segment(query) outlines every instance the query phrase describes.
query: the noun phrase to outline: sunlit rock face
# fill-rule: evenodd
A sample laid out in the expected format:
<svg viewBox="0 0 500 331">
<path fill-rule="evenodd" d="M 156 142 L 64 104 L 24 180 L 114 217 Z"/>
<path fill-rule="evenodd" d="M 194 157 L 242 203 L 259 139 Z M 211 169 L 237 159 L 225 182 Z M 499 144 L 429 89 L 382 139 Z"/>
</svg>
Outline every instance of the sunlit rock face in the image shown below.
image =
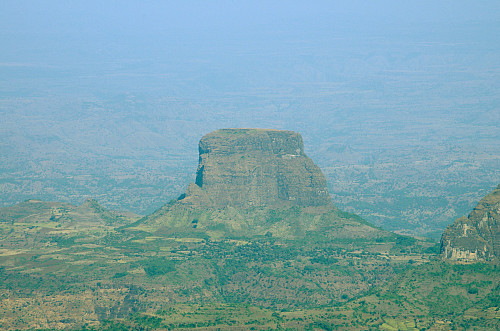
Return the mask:
<svg viewBox="0 0 500 331">
<path fill-rule="evenodd" d="M 332 204 L 327 187 L 325 177 L 321 171 L 305 153 L 302 138 L 300 134 L 290 131 L 259 129 L 221 129 L 205 135 L 199 142 L 199 163 L 195 183 L 189 186 L 185 196 L 180 202 L 188 204 L 202 204 L 217 208 L 231 206 L 236 208 L 289 206 L 326 206 Z"/>
<path fill-rule="evenodd" d="M 468 262 L 477 261 L 498 261 L 500 254 L 500 184 L 494 191 L 481 200 L 468 217 L 462 217 L 458 219 L 444 231 L 441 241 L 441 254 L 444 259 L 456 260 Z"/>
<path fill-rule="evenodd" d="M 359 238 L 374 239 L 393 235 L 369 225 L 358 217 L 340 211 L 332 204 L 327 188 L 325 177 L 321 171 L 305 153 L 302 138 L 298 133 L 290 131 L 259 129 L 221 129 L 205 135 L 199 142 L 199 162 L 195 182 L 188 185 L 186 192 L 176 200 L 171 201 L 152 214 L 133 224 L 140 230 L 163 236 L 182 236 L 220 240 L 224 238 L 285 238 L 289 240 L 311 238 L 328 241 Z"/>
</svg>

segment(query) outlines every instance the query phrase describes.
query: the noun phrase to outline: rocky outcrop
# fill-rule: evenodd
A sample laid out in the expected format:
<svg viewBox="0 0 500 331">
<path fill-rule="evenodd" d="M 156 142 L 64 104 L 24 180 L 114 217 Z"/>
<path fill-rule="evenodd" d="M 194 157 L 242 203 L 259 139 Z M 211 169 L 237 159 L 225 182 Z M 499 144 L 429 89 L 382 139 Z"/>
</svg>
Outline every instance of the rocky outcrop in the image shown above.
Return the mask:
<svg viewBox="0 0 500 331">
<path fill-rule="evenodd" d="M 302 138 L 298 133 L 290 131 L 255 129 L 223 129 L 204 135 L 199 144 L 199 163 L 195 182 L 188 185 L 186 193 L 128 228 L 151 232 L 160 235 L 209 237 L 213 239 L 226 238 L 247 238 L 255 236 L 268 236 L 292 239 L 311 237 L 332 240 L 340 238 L 376 238 L 393 235 L 375 228 L 358 217 L 339 211 L 332 203 L 327 189 L 325 177 L 321 171 L 305 153 Z"/>
<path fill-rule="evenodd" d="M 328 191 L 325 177 L 321 171 L 305 153 L 302 138 L 300 134 L 290 131 L 255 129 L 223 129 L 204 135 L 199 144 L 199 163 L 195 183 L 190 185 L 185 195 L 180 199 L 180 203 L 208 206 L 218 208 L 229 206 L 238 208 L 261 207 L 302 206 L 326 206 L 332 204 Z"/>
<path fill-rule="evenodd" d="M 462 217 L 458 219 L 444 231 L 441 241 L 441 255 L 443 259 L 456 260 L 469 262 L 476 261 L 498 261 L 500 256 L 500 184 L 494 191 L 481 200 L 468 217 Z"/>
</svg>

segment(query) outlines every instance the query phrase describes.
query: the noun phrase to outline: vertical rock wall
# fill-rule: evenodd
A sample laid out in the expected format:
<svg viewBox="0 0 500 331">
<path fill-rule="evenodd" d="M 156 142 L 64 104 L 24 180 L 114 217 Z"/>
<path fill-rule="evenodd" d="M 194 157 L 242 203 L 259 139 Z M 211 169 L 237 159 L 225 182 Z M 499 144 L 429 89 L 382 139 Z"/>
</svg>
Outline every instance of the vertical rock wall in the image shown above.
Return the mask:
<svg viewBox="0 0 500 331">
<path fill-rule="evenodd" d="M 290 131 L 255 129 L 223 129 L 204 135 L 199 144 L 199 163 L 195 183 L 190 185 L 182 202 L 208 204 L 212 207 L 219 208 L 229 206 L 240 208 L 257 207 L 273 207 L 286 205 L 309 206 L 324 206 L 332 204 L 327 187 L 325 177 L 321 171 L 305 153 L 302 138 L 300 134 Z"/>
</svg>

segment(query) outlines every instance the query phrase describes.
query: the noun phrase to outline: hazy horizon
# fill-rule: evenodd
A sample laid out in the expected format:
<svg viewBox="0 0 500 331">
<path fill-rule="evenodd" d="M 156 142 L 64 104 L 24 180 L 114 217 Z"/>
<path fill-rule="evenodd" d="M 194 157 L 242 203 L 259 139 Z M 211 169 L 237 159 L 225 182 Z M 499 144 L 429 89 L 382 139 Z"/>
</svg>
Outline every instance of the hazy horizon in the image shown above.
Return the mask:
<svg viewBox="0 0 500 331">
<path fill-rule="evenodd" d="M 325 171 L 334 202 L 343 209 L 361 214 L 372 222 L 394 230 L 419 228 L 420 233 L 438 231 L 455 218 L 462 215 L 500 182 L 500 3 L 496 1 L 421 1 L 412 4 L 398 1 L 301 2 L 240 1 L 1 1 L 0 6 L 0 117 L 0 207 L 32 197 L 77 202 L 91 195 L 108 207 L 148 213 L 182 192 L 194 176 L 197 160 L 197 142 L 204 134 L 223 127 L 257 127 L 295 130 L 303 135 L 308 155 Z"/>
</svg>

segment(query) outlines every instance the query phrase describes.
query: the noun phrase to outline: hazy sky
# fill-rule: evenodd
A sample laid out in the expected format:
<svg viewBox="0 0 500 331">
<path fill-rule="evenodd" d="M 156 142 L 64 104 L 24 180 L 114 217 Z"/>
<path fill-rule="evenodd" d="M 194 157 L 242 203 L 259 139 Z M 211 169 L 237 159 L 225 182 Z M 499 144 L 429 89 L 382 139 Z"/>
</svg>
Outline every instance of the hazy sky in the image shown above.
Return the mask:
<svg viewBox="0 0 500 331">
<path fill-rule="evenodd" d="M 365 30 L 396 23 L 405 25 L 437 23 L 461 25 L 465 22 L 498 22 L 499 1 L 487 0 L 477 2 L 460 0 L 432 1 L 324 1 L 228 1 L 221 0 L 211 1 L 130 1 L 126 0 L 110 1 L 87 0 L 83 1 L 43 1 L 3 0 L 1 4 L 2 32 L 44 32 L 61 34 L 74 32 L 79 33 L 95 32 L 100 33 L 155 33 L 191 30 L 201 32 L 206 29 L 227 30 L 252 29 L 267 26 L 277 29 L 295 29 L 311 27 L 320 24 L 335 26 L 338 21 L 355 25 L 364 25 Z"/>
<path fill-rule="evenodd" d="M 442 119 L 446 120 L 450 111 L 461 113 L 498 108 L 500 81 L 500 1 L 232 1 L 45 1 L 1 0 L 0 5 L 0 93 L 6 101 L 15 102 L 8 98 L 48 97 L 37 109 L 50 108 L 56 122 L 64 114 L 76 113 L 81 107 L 76 105 L 87 100 L 101 102 L 100 106 L 111 112 L 123 112 L 130 96 L 142 98 L 143 104 L 136 106 L 138 113 L 162 108 L 179 110 L 160 97 L 180 97 L 191 102 L 213 102 L 212 107 L 187 105 L 181 115 L 190 120 L 202 112 L 211 114 L 211 121 L 204 121 L 207 130 L 225 126 L 267 126 L 300 130 L 308 137 L 308 128 L 330 124 L 336 120 L 332 110 L 344 110 L 352 113 L 394 109 L 417 115 L 432 110 L 443 114 Z M 259 117 L 245 113 L 271 106 L 278 110 Z M 57 104 L 66 97 L 73 98 L 70 106 Z M 17 116 L 19 122 L 28 117 Z M 24 108 L 12 106 L 18 112 Z"/>
<path fill-rule="evenodd" d="M 326 171 L 330 184 L 343 175 L 348 183 L 352 174 L 339 172 L 333 166 L 358 163 L 362 165 L 397 164 L 410 174 L 387 175 L 369 179 L 387 181 L 386 190 L 375 194 L 387 195 L 400 184 L 416 183 L 428 195 L 451 191 L 446 187 L 434 188 L 437 160 L 464 162 L 468 165 L 458 171 L 449 166 L 442 182 L 460 185 L 478 193 L 475 183 L 485 192 L 497 185 L 500 144 L 500 0 L 470 1 L 158 1 L 73 1 L 0 0 L 0 182 L 5 182 L 4 204 L 35 196 L 76 201 L 85 193 L 119 206 L 127 196 L 129 188 L 109 194 L 116 182 L 109 182 L 107 187 L 72 180 L 74 173 L 106 180 L 120 172 L 133 174 L 134 186 L 143 190 L 131 195 L 144 199 L 141 203 L 130 202 L 138 211 L 148 207 L 148 197 L 154 198 L 158 206 L 170 197 L 180 194 L 196 167 L 198 141 L 206 132 L 225 127 L 258 127 L 295 130 L 303 135 L 307 152 Z M 345 185 L 354 190 L 351 201 L 357 201 L 363 187 Z M 428 163 L 419 169 L 422 160 Z M 147 191 L 153 185 L 157 191 Z"/>
<path fill-rule="evenodd" d="M 294 38 L 297 43 L 306 38 L 315 39 L 322 35 L 359 39 L 369 36 L 378 36 L 390 39 L 399 36 L 424 36 L 428 34 L 429 41 L 438 41 L 438 35 L 446 34 L 458 39 L 465 34 L 472 34 L 477 38 L 487 38 L 493 43 L 499 41 L 498 26 L 500 18 L 500 2 L 496 1 L 376 1 L 169 1 L 62 1 L 43 1 L 3 0 L 0 4 L 0 35 L 3 40 L 1 62 L 8 62 L 37 59 L 35 52 L 52 64 L 53 60 L 66 62 L 55 54 L 74 56 L 86 48 L 87 61 L 98 58 L 103 46 L 102 42 L 121 42 L 125 44 L 121 50 L 138 52 L 133 48 L 140 47 L 153 52 L 163 50 L 165 46 L 178 47 L 194 47 L 201 44 L 225 45 L 229 43 L 271 41 L 279 45 L 284 39 Z M 108 56 L 121 58 L 125 55 L 109 52 Z M 164 58 L 168 59 L 169 54 L 164 54 Z M 52 48 L 53 53 L 44 48 Z"/>
</svg>

